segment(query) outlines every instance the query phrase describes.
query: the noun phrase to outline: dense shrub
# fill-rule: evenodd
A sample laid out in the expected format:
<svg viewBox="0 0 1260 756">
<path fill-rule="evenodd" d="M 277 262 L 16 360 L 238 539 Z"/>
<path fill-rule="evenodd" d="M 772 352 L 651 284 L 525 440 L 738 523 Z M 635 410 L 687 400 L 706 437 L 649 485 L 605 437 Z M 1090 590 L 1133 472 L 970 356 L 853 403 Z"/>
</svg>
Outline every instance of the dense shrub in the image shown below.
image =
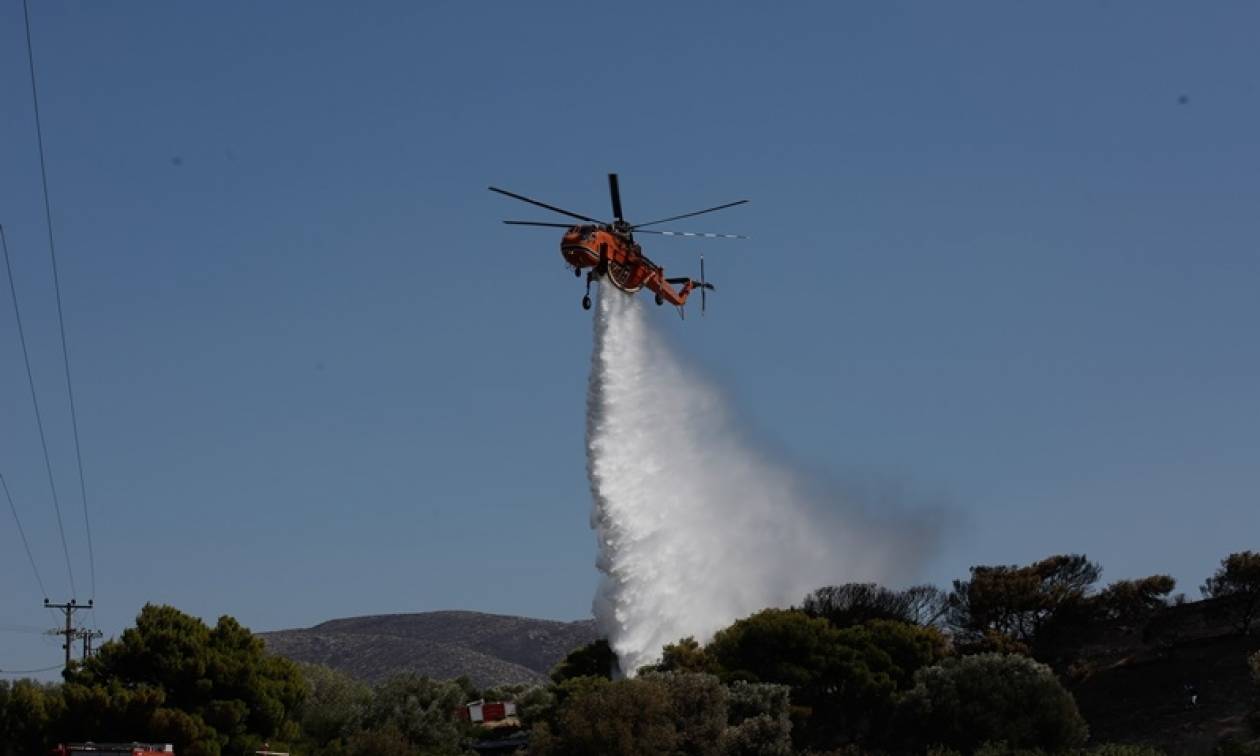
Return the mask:
<svg viewBox="0 0 1260 756">
<path fill-rule="evenodd" d="M 297 712 L 297 717 L 303 733 L 304 739 L 310 750 L 319 750 L 338 747 L 361 727 L 364 715 L 372 697 L 372 691 L 369 686 L 331 668 L 312 664 L 302 664 L 300 668 L 306 683 L 307 693 Z"/>
<path fill-rule="evenodd" d="M 625 679 L 614 682 L 599 677 L 588 677 L 579 685 L 572 685 L 555 715 L 554 724 L 542 723 L 535 730 L 531 753 L 541 756 L 586 756 L 590 754 L 605 754 L 609 756 L 644 756 L 673 752 L 678 741 L 668 689 L 659 679 Z"/>
<path fill-rule="evenodd" d="M 988 653 L 952 659 L 916 672 L 914 688 L 907 692 L 899 704 L 897 715 L 898 728 L 908 744 L 920 747 L 939 744 L 969 752 L 986 742 L 1002 742 L 1015 749 L 1039 748 L 1054 751 L 1082 746 L 1087 736 L 1087 727 L 1070 693 L 1063 688 L 1049 667 L 1022 656 Z"/>
<path fill-rule="evenodd" d="M 731 756 L 785 756 L 792 753 L 789 687 L 782 685 L 737 681 L 728 686 L 728 726 L 722 737 L 722 753 Z"/>
<path fill-rule="evenodd" d="M 363 730 L 370 732 L 397 731 L 408 742 L 426 754 L 460 753 L 463 736 L 463 725 L 453 716 L 457 708 L 466 702 L 466 690 L 456 681 L 439 681 L 413 674 L 404 674 L 390 678 L 376 687 L 363 715 Z"/>
</svg>

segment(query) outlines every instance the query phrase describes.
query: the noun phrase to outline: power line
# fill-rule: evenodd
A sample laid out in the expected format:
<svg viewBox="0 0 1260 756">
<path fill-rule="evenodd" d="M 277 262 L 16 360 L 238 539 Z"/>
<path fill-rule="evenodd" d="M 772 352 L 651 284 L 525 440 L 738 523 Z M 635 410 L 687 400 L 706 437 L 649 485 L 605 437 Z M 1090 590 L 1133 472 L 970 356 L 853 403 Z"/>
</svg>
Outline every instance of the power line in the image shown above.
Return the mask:
<svg viewBox="0 0 1260 756">
<path fill-rule="evenodd" d="M 24 670 L 11 670 L 0 668 L 0 674 L 9 675 L 20 675 L 40 673 L 54 670 L 62 668 L 61 664 L 60 664 L 38 669 Z"/>
<path fill-rule="evenodd" d="M 91 599 L 95 597 L 96 583 L 93 543 L 89 515 L 77 417 L 70 366 L 70 361 L 55 248 L 44 147 L 39 109 L 28 0 L 23 0 L 25 28 L 35 122 L 49 247 L 53 276 L 64 368 L 80 486 L 89 557 Z"/>
<path fill-rule="evenodd" d="M 12 496 L 2 473 L 0 473 L 0 485 L 3 489 L 15 521 L 19 534 L 42 596 L 47 597 L 48 593 L 44 586 L 25 533 Z M 0 629 L 6 627 L 0 624 Z"/>
<path fill-rule="evenodd" d="M 34 626 L 22 625 L 0 624 L 0 632 L 26 633 L 31 634 L 46 634 L 45 628 Z"/>
<path fill-rule="evenodd" d="M 43 454 L 60 536 L 69 577 L 72 595 L 77 593 L 69 551 L 46 440 L 46 436 L 37 397 L 27 343 L 25 338 L 17 295 L 4 228 L 0 224 L 0 246 L 3 250 L 4 261 L 13 303 L 18 333 L 22 351 Z"/>
</svg>

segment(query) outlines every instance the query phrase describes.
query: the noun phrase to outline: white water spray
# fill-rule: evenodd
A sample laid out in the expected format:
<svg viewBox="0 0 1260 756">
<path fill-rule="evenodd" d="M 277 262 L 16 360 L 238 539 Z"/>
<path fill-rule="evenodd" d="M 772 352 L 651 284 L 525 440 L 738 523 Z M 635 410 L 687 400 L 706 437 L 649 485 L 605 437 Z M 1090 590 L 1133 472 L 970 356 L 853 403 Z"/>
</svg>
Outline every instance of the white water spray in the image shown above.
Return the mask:
<svg viewBox="0 0 1260 756">
<path fill-rule="evenodd" d="M 627 674 L 658 659 L 662 646 L 690 635 L 705 643 L 716 631 L 762 608 L 795 604 L 817 587 L 855 581 L 894 582 L 912 577 L 931 538 L 923 526 L 877 522 L 854 504 L 819 495 L 806 476 L 766 457 L 740 431 L 718 390 L 681 363 L 651 326 L 638 300 L 601 286 L 588 399 L 588 471 L 594 497 L 592 526 L 597 532 L 602 579 L 593 605 L 596 620 Z"/>
</svg>

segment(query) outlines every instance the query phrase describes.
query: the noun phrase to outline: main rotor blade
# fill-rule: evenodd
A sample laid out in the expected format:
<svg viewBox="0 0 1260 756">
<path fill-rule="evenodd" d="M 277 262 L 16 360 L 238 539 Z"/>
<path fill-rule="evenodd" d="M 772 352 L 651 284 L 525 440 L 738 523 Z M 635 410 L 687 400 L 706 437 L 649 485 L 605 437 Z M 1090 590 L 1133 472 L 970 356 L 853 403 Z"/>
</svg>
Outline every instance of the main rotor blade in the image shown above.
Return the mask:
<svg viewBox="0 0 1260 756">
<path fill-rule="evenodd" d="M 643 227 L 656 224 L 695 216 L 747 203 L 750 200 L 742 200 L 729 203 L 706 209 L 653 221 L 634 225 L 632 228 L 636 230 Z"/>
<path fill-rule="evenodd" d="M 589 222 L 605 225 L 608 225 L 602 221 L 572 212 L 502 189 L 491 186 L 490 190 L 561 214 L 571 217 Z"/>
<path fill-rule="evenodd" d="M 635 228 L 634 233 L 638 233 L 657 234 L 669 236 L 691 237 L 714 238 L 748 239 L 749 237 L 741 235 L 733 234 L 703 233 L 697 232 L 682 232 Z"/>
<path fill-rule="evenodd" d="M 526 221 L 504 220 L 502 223 L 510 225 L 535 226 L 565 228 L 572 228 L 574 224 L 568 223 L 561 223 L 539 222 Z"/>
<path fill-rule="evenodd" d="M 623 216 L 619 188 L 618 177 L 616 173 L 610 173 L 608 176 L 611 200 L 613 213 L 616 220 L 623 220 Z"/>
</svg>

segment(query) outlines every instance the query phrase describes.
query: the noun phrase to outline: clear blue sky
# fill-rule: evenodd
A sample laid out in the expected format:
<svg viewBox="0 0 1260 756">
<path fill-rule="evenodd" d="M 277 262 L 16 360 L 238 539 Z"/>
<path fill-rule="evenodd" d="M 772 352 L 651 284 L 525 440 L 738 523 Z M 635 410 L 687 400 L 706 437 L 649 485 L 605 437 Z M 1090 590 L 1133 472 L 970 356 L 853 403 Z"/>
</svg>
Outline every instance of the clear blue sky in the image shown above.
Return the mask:
<svg viewBox="0 0 1260 756">
<path fill-rule="evenodd" d="M 1259 9 L 1252 3 L 796 3 L 781 8 L 723 3 L 81 3 L 35 0 L 32 13 L 55 222 L 95 544 L 99 627 L 113 635 L 149 600 L 211 618 L 229 612 L 257 630 L 307 625 L 341 615 L 462 608 L 560 618 L 587 617 L 596 577 L 582 441 L 591 320 L 558 253 L 559 230 L 507 228 L 500 218 L 558 219 L 485 191 L 493 183 L 588 214 L 607 215 L 606 171 L 620 171 L 626 215 L 639 221 L 746 197 L 752 205 L 676 224 L 686 230 L 747 233 L 750 242 L 644 238 L 650 254 L 677 274 L 695 273 L 701 251 L 719 288 L 707 319 L 658 316 L 670 338 L 727 387 L 739 408 L 775 445 L 825 475 L 885 478 L 951 508 L 945 547 L 924 578 L 944 585 L 974 563 L 1025 562 L 1057 552 L 1084 552 L 1103 563 L 1108 579 L 1170 571 L 1191 594 L 1225 554 L 1260 545 L 1260 261 L 1260 84 Z M 0 4 L 0 221 L 8 231 L 81 601 L 87 598 L 88 567 L 58 346 L 19 0 Z M 70 595 L 7 292 L 0 307 L 0 459 L 53 601 Z M 51 624 L 8 512 L 0 512 L 0 669 L 55 665 L 56 640 L 2 628 Z"/>
</svg>

